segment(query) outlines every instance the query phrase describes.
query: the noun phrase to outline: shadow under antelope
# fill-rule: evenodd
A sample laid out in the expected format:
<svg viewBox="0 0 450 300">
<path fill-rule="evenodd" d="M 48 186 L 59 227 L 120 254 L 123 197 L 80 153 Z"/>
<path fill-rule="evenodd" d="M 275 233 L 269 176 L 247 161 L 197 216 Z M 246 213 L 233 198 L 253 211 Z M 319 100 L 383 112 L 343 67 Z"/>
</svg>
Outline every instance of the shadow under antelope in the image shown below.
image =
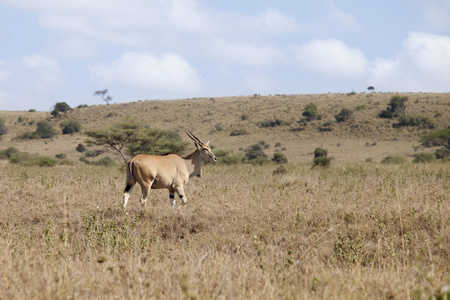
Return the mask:
<svg viewBox="0 0 450 300">
<path fill-rule="evenodd" d="M 180 197 L 181 203 L 180 208 L 186 204 L 187 200 L 183 189 L 191 177 L 197 176 L 201 176 L 201 168 L 205 160 L 215 162 L 218 160 L 209 147 L 209 141 L 205 144 L 189 131 L 185 130 L 186 134 L 193 140 L 196 150 L 190 154 L 185 156 L 181 156 L 176 154 L 167 154 L 162 156 L 141 154 L 137 155 L 130 159 L 127 165 L 127 174 L 126 185 L 123 196 L 123 207 L 126 207 L 131 192 L 136 182 L 141 186 L 142 192 L 140 201 L 143 206 L 145 206 L 149 195 L 150 189 L 168 189 L 171 206 L 175 206 L 175 192 Z"/>
</svg>

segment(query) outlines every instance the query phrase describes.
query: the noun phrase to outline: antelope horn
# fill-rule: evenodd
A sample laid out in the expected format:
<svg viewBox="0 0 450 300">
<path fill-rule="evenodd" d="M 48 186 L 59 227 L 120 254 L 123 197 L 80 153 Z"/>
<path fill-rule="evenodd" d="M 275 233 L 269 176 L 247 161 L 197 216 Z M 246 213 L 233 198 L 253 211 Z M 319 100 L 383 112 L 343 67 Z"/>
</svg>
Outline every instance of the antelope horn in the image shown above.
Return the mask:
<svg viewBox="0 0 450 300">
<path fill-rule="evenodd" d="M 186 134 L 187 134 L 191 139 L 199 144 L 203 144 L 193 133 L 185 129 Z"/>
</svg>

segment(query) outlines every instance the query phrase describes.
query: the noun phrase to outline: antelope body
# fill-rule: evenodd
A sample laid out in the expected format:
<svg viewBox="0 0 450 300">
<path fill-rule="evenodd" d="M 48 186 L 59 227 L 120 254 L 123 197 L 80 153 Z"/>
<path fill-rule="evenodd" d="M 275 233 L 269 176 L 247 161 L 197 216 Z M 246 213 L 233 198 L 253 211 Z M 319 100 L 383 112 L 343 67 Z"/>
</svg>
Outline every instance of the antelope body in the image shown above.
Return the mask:
<svg viewBox="0 0 450 300">
<path fill-rule="evenodd" d="M 187 135 L 193 140 L 196 147 L 195 151 L 188 155 L 183 157 L 176 154 L 168 154 L 164 156 L 140 154 L 131 158 L 127 165 L 127 173 L 126 186 L 124 190 L 123 201 L 124 209 L 126 206 L 131 192 L 136 182 L 141 186 L 142 192 L 140 201 L 142 205 L 146 205 L 147 200 L 151 188 L 156 189 L 168 189 L 171 206 L 175 206 L 175 192 L 181 199 L 180 209 L 187 201 L 184 191 L 184 187 L 192 176 L 201 176 L 201 169 L 202 165 L 205 160 L 215 162 L 217 159 L 209 147 L 209 141 L 205 144 L 203 143 L 189 131 L 186 131 Z"/>
</svg>

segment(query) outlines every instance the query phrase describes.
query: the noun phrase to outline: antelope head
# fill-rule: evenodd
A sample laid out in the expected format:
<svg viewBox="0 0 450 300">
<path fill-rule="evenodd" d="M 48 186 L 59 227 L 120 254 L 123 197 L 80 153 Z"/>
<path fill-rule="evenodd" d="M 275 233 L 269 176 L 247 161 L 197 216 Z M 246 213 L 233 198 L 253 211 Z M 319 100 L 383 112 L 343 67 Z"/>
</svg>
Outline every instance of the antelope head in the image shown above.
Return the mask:
<svg viewBox="0 0 450 300">
<path fill-rule="evenodd" d="M 186 134 L 193 140 L 196 147 L 200 154 L 201 159 L 213 162 L 214 162 L 218 161 L 216 157 L 209 146 L 209 140 L 206 144 L 202 142 L 191 132 L 185 129 Z"/>
</svg>

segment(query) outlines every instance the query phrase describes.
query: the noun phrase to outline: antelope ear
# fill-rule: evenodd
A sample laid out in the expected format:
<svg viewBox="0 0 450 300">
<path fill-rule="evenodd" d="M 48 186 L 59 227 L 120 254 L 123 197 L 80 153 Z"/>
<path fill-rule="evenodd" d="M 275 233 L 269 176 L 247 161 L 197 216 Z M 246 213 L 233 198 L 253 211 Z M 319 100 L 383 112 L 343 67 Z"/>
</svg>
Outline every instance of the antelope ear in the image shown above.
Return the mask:
<svg viewBox="0 0 450 300">
<path fill-rule="evenodd" d="M 209 140 L 206 144 L 206 146 L 209 146 L 210 142 Z"/>
</svg>

